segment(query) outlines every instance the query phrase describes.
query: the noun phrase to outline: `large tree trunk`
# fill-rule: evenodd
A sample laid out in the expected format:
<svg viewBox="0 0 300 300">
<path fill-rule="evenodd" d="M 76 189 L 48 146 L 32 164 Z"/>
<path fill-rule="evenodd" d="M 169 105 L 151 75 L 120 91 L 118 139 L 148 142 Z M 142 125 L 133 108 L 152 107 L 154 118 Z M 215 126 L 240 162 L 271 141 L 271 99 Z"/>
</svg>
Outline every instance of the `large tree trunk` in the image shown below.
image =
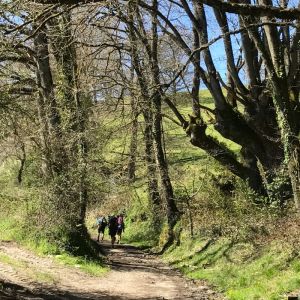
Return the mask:
<svg viewBox="0 0 300 300">
<path fill-rule="evenodd" d="M 290 94 L 283 54 L 279 49 L 279 34 L 275 26 L 267 24 L 264 27 L 267 44 L 263 42 L 258 34 L 252 29 L 248 28 L 248 32 L 251 38 L 260 52 L 266 68 L 273 103 L 276 113 L 277 124 L 280 131 L 281 142 L 283 147 L 284 161 L 288 168 L 288 173 L 291 181 L 295 205 L 298 211 L 300 208 L 300 197 L 299 189 L 300 185 L 299 168 L 299 152 L 300 146 L 298 137 L 299 119 L 299 113 L 296 105 L 290 99 Z M 272 20 L 267 17 L 263 17 L 263 22 L 269 22 Z M 246 26 L 248 23 L 248 18 L 241 18 Z M 262 4 L 271 4 L 268 1 L 262 0 Z"/>
<path fill-rule="evenodd" d="M 47 32 L 47 27 L 43 25 L 36 34 L 34 39 L 36 71 L 37 85 L 39 93 L 39 97 L 37 99 L 37 103 L 41 132 L 41 142 L 45 159 L 47 176 L 52 177 L 56 174 L 60 174 L 62 171 L 64 163 L 61 159 L 64 157 L 61 145 L 61 133 L 60 124 L 61 122 L 54 93 L 54 87 L 51 70 L 49 59 L 48 41 Z"/>
<path fill-rule="evenodd" d="M 68 142 L 70 143 L 68 155 L 70 159 L 70 171 L 64 175 L 70 180 L 70 197 L 76 201 L 76 205 L 72 222 L 77 226 L 73 227 L 81 231 L 86 232 L 85 223 L 85 217 L 88 199 L 88 192 L 86 180 L 86 170 L 87 160 L 86 162 L 88 148 L 85 133 L 87 118 L 87 109 L 90 99 L 80 93 L 78 68 L 77 63 L 77 55 L 72 33 L 71 28 L 71 15 L 69 11 L 65 11 L 60 17 L 52 20 L 52 46 L 54 50 L 54 54 L 59 72 L 60 85 L 57 87 L 62 96 L 60 99 L 60 106 L 64 113 L 64 135 L 68 138 Z M 78 177 L 71 173 L 76 171 Z M 73 186 L 79 187 L 74 191 Z"/>
<path fill-rule="evenodd" d="M 291 181 L 294 199 L 295 206 L 299 214 L 300 212 L 300 144 L 299 139 L 297 135 L 290 124 L 289 120 L 289 116 L 286 112 L 288 111 L 286 106 L 286 102 L 289 101 L 289 95 L 282 93 L 286 88 L 285 81 L 281 86 L 276 84 L 273 88 L 274 92 L 273 97 L 274 105 L 276 109 L 277 115 L 278 124 L 280 129 L 281 134 L 281 138 L 284 149 L 284 154 L 285 162 L 288 168 L 288 173 Z"/>
</svg>

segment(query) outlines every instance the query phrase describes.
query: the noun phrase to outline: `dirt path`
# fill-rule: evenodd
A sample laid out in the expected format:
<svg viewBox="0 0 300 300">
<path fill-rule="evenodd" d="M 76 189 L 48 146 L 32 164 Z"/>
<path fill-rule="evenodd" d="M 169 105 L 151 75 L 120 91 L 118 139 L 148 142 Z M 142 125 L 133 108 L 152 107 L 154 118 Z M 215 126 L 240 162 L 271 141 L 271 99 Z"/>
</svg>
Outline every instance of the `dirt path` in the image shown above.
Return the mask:
<svg viewBox="0 0 300 300">
<path fill-rule="evenodd" d="M 131 300 L 173 299 L 171 300 L 197 299 L 201 300 L 208 299 L 225 299 L 200 283 L 185 280 L 179 273 L 161 262 L 157 257 L 147 254 L 128 245 L 117 245 L 115 249 L 111 249 L 108 243 L 104 242 L 103 246 L 108 258 L 107 263 L 112 270 L 100 278 L 88 275 L 74 267 L 68 267 L 60 264 L 51 257 L 39 257 L 32 253 L 19 247 L 14 243 L 0 242 L 0 300 L 13 299 L 75 299 L 104 299 L 109 300 L 116 299 Z"/>
</svg>

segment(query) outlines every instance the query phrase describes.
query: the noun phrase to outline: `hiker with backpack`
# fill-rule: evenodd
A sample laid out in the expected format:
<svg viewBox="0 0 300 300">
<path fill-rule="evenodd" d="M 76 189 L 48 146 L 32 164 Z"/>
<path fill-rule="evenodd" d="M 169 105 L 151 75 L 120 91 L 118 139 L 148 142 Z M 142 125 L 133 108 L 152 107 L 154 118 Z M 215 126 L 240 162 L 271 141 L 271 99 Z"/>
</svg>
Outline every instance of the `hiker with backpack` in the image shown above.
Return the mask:
<svg viewBox="0 0 300 300">
<path fill-rule="evenodd" d="M 124 232 L 125 228 L 124 219 L 123 214 L 121 214 L 117 216 L 117 243 L 119 244 L 121 240 L 122 232 Z"/>
<path fill-rule="evenodd" d="M 116 237 L 118 226 L 118 220 L 116 216 L 112 215 L 113 216 L 109 216 L 108 226 L 109 230 L 109 235 L 111 236 L 111 240 L 112 248 L 114 248 L 115 240 L 116 242 Z"/>
<path fill-rule="evenodd" d="M 105 217 L 106 216 L 98 216 L 97 221 L 96 219 L 96 223 L 98 228 L 98 233 L 97 242 L 99 242 L 99 239 L 101 235 L 101 240 L 105 239 L 104 238 L 105 229 L 107 225 L 107 221 Z"/>
</svg>

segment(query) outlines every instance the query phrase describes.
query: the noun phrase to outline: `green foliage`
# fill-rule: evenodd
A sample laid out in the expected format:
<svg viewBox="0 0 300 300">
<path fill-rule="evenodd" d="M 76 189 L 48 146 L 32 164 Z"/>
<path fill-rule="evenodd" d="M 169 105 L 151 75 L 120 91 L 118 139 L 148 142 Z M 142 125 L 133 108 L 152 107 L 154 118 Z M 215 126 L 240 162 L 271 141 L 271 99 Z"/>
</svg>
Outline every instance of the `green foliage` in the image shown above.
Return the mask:
<svg viewBox="0 0 300 300">
<path fill-rule="evenodd" d="M 41 163 L 42 163 L 41 159 L 41 155 L 42 154 L 37 151 L 35 152 L 30 152 L 27 156 L 25 163 L 25 165 L 22 178 L 23 179 L 22 183 L 24 187 L 31 187 L 36 188 L 41 187 L 45 184 L 45 180 L 41 170 Z M 15 174 L 17 174 L 17 170 L 15 170 Z"/>
<path fill-rule="evenodd" d="M 0 240 L 14 240 L 36 252 L 41 255 L 61 255 L 61 260 L 66 262 L 70 265 L 76 266 L 90 274 L 99 275 L 106 271 L 100 258 L 95 244 L 84 236 L 81 236 L 76 233 L 74 236 L 68 236 L 69 232 L 65 232 L 63 227 L 58 227 L 54 228 L 51 224 L 44 224 L 43 214 L 40 209 L 42 207 L 40 201 L 40 189 L 34 189 L 30 190 L 19 187 L 9 187 L 0 193 Z M 43 274 L 36 274 L 41 279 L 45 277 Z M 78 257 L 72 256 L 70 253 L 76 254 Z M 6 258 L 1 256 L 0 261 Z M 42 214 L 38 216 L 38 211 Z"/>
<path fill-rule="evenodd" d="M 268 203 L 274 207 L 282 207 L 280 208 L 287 206 L 288 202 L 287 203 L 287 198 L 292 198 L 291 189 L 291 184 L 288 175 L 287 169 L 288 168 L 284 167 L 280 169 L 271 177 L 273 177 L 271 182 L 267 184 L 268 196 L 269 196 Z M 288 192 L 290 189 L 290 193 Z"/>
<path fill-rule="evenodd" d="M 70 199 L 70 195 L 76 195 L 76 184 L 71 185 L 66 176 L 57 178 L 53 185 L 43 185 L 35 184 L 35 180 L 25 179 L 23 185 L 16 184 L 14 180 L 14 164 L 11 163 L 5 168 L 6 172 L 1 173 L 0 182 L 9 182 L 0 192 L 0 240 L 14 240 L 27 245 L 32 248 L 36 248 L 43 253 L 56 254 L 67 251 L 77 255 L 87 255 L 91 257 L 97 257 L 97 246 L 88 238 L 88 234 L 84 230 L 83 226 L 77 224 L 78 217 L 78 210 L 73 200 L 69 202 L 70 206 L 57 208 L 57 204 L 64 205 L 65 201 L 58 201 L 63 198 Z M 54 198 L 59 188 L 61 198 Z M 26 173 L 25 178 L 30 177 Z M 33 184 L 27 184 L 30 180 Z M 37 176 L 33 173 L 32 177 Z"/>
<path fill-rule="evenodd" d="M 124 235 L 124 237 L 123 241 L 142 248 L 151 248 L 157 245 L 157 240 L 159 236 L 159 234 L 154 229 L 153 224 L 150 219 L 146 221 L 138 221 L 132 222 L 130 221 L 125 224 L 129 227 L 128 228 Z"/>
<path fill-rule="evenodd" d="M 183 106 L 190 106 L 191 102 L 191 95 L 187 92 L 177 92 L 176 94 L 170 95 L 169 96 L 173 101 L 175 103 L 180 107 Z M 200 90 L 199 94 L 202 106 L 203 105 L 213 105 L 213 101 L 210 92 L 206 89 L 202 89 L 204 90 Z"/>
<path fill-rule="evenodd" d="M 5 217 L 1 214 L 0 221 L 0 240 L 6 241 L 17 240 L 22 240 L 24 235 L 22 229 L 19 225 L 19 224 L 15 218 Z"/>
</svg>

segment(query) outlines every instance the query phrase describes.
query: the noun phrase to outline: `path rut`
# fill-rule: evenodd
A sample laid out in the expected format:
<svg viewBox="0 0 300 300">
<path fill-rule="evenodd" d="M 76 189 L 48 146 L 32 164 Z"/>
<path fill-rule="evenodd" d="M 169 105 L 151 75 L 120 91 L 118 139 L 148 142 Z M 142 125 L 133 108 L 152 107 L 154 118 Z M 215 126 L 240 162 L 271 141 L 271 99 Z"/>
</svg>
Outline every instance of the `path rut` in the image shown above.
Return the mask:
<svg viewBox="0 0 300 300">
<path fill-rule="evenodd" d="M 21 248 L 14 242 L 0 242 L 0 272 L 0 299 L 38 299 L 68 299 L 72 300 L 87 299 L 100 299 L 113 300 L 117 299 L 128 300 L 152 300 L 156 299 L 181 300 L 197 300 L 224 299 L 223 297 L 209 288 L 204 283 L 185 279 L 180 273 L 162 262 L 157 256 L 148 254 L 129 245 L 117 245 L 113 250 L 106 240 L 102 246 L 107 255 L 107 264 L 112 269 L 102 277 L 91 276 L 74 267 L 70 267 L 60 264 L 52 256 L 40 257 L 27 250 Z"/>
</svg>

